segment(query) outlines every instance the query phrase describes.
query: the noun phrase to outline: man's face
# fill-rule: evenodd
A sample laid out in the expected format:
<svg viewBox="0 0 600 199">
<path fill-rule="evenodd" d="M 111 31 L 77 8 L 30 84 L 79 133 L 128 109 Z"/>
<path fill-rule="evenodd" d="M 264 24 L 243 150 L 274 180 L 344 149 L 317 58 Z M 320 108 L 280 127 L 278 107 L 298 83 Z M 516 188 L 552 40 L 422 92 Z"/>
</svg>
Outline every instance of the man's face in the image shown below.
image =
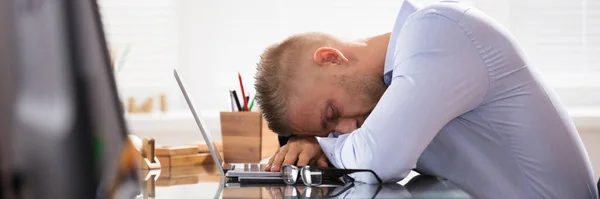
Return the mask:
<svg viewBox="0 0 600 199">
<path fill-rule="evenodd" d="M 288 102 L 289 120 L 295 135 L 327 136 L 330 132 L 349 133 L 360 127 L 381 97 L 386 88 L 383 82 L 381 75 L 377 75 L 371 72 L 360 70 L 365 67 L 334 66 L 319 70 L 319 78 L 304 77 L 297 80 L 295 88 L 291 90 L 292 96 Z"/>
</svg>

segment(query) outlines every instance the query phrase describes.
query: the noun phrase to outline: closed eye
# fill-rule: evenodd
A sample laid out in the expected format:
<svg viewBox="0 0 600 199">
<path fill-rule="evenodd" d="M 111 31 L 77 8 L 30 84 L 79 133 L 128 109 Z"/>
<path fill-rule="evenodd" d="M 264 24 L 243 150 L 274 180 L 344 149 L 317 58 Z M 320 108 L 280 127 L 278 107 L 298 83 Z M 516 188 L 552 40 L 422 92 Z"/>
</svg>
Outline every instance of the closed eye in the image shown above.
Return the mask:
<svg viewBox="0 0 600 199">
<path fill-rule="evenodd" d="M 327 121 L 333 121 L 331 120 L 335 119 L 335 111 L 333 107 L 331 106 L 329 106 L 327 112 Z"/>
</svg>

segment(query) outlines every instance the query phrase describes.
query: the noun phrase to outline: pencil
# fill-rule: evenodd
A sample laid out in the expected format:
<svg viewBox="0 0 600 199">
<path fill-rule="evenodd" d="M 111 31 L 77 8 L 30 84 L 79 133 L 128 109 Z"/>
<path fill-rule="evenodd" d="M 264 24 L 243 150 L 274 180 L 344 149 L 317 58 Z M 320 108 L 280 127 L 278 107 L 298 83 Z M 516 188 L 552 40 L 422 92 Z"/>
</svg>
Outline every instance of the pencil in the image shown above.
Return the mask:
<svg viewBox="0 0 600 199">
<path fill-rule="evenodd" d="M 242 78 L 239 72 L 238 73 L 238 77 L 241 89 L 243 101 L 244 101 L 243 111 L 248 111 L 248 101 L 245 96 L 246 96 L 245 93 L 242 81 Z"/>
<path fill-rule="evenodd" d="M 253 107 L 256 96 L 255 95 L 252 99 L 252 100 L 249 107 L 249 111 L 251 111 Z"/>
</svg>

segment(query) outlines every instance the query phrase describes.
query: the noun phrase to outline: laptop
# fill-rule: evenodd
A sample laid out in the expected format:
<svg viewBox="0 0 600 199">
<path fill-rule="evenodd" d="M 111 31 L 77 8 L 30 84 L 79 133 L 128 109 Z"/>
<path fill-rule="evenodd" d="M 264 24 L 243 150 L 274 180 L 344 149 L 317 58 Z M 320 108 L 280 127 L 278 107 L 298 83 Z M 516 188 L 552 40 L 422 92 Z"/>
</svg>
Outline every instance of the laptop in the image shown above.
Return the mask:
<svg viewBox="0 0 600 199">
<path fill-rule="evenodd" d="M 272 172 L 264 171 L 266 166 L 265 164 L 251 163 L 225 163 L 220 154 L 218 149 L 211 138 L 210 134 L 204 126 L 202 121 L 197 113 L 191 96 L 188 92 L 182 77 L 178 73 L 176 69 L 174 69 L 174 75 L 177 82 L 191 111 L 194 118 L 205 141 L 217 167 L 222 175 L 228 178 L 228 181 L 233 182 L 246 183 L 284 183 L 280 172 Z"/>
</svg>

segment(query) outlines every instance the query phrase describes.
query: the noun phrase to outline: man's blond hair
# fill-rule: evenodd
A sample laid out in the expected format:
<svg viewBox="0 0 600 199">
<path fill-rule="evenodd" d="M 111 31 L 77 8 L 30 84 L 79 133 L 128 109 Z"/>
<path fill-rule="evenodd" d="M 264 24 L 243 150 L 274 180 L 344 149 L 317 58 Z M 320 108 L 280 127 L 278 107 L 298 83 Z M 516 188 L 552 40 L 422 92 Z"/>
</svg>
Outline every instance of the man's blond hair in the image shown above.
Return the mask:
<svg viewBox="0 0 600 199">
<path fill-rule="evenodd" d="M 256 99 L 260 106 L 263 115 L 267 122 L 270 129 L 280 135 L 287 136 L 292 135 L 292 129 L 288 121 L 286 120 L 288 115 L 287 102 L 290 96 L 291 85 L 295 79 L 295 74 L 299 68 L 308 63 L 311 63 L 313 53 L 320 45 L 324 45 L 328 37 L 326 34 L 312 32 L 310 33 L 304 33 L 291 36 L 281 42 L 271 45 L 263 52 L 257 65 L 257 72 L 255 78 Z"/>
</svg>

